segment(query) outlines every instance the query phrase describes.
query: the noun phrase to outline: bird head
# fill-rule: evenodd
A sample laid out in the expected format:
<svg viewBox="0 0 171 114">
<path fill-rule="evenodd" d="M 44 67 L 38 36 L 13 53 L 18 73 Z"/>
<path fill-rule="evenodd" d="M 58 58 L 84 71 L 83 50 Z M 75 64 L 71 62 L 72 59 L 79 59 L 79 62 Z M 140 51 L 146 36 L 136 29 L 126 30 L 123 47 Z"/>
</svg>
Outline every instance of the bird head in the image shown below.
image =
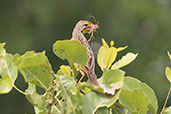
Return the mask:
<svg viewBox="0 0 171 114">
<path fill-rule="evenodd" d="M 82 33 L 82 34 L 89 33 L 96 30 L 96 29 L 100 27 L 96 24 L 94 24 L 90 22 L 85 20 L 80 20 L 82 21 L 79 21 L 76 25 L 74 29 L 76 29 L 76 31 L 78 31 Z"/>
</svg>

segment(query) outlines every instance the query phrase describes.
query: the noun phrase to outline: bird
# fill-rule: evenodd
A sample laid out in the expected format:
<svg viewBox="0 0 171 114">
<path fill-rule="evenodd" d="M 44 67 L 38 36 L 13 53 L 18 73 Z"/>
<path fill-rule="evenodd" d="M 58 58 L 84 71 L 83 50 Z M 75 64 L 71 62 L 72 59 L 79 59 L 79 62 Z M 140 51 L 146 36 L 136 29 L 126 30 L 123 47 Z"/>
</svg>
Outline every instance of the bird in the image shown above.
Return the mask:
<svg viewBox="0 0 171 114">
<path fill-rule="evenodd" d="M 90 83 L 97 86 L 99 85 L 97 80 L 97 76 L 95 72 L 95 65 L 94 54 L 90 46 L 88 41 L 84 35 L 87 33 L 92 33 L 93 35 L 94 30 L 95 32 L 97 28 L 98 28 L 100 27 L 96 24 L 94 24 L 89 21 L 84 20 L 80 20 L 75 26 L 72 33 L 72 37 L 71 40 L 75 40 L 80 42 L 87 50 L 88 60 L 87 65 L 86 63 L 85 67 L 81 68 L 80 66 L 79 71 L 80 72 L 82 76 L 79 81 L 79 82 L 84 78 L 85 74 L 86 74 Z"/>
</svg>

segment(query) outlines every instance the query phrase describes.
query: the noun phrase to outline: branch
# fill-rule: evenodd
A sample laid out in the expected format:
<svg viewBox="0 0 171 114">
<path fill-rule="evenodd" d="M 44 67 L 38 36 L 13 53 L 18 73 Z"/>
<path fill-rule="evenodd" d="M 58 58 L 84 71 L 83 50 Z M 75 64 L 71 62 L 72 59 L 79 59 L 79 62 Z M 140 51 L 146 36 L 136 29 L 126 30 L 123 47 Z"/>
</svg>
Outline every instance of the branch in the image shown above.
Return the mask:
<svg viewBox="0 0 171 114">
<path fill-rule="evenodd" d="M 170 95 L 171 91 L 171 85 L 170 83 L 170 88 L 167 95 L 166 99 L 161 112 L 160 114 L 163 114 L 165 108 Z"/>
</svg>

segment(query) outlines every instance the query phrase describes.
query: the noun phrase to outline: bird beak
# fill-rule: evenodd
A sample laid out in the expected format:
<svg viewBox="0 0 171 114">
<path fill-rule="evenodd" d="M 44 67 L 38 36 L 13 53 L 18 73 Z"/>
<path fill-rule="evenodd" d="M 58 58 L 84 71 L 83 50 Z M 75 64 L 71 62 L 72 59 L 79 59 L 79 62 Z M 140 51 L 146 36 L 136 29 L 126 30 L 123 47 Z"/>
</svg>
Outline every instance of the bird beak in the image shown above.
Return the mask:
<svg viewBox="0 0 171 114">
<path fill-rule="evenodd" d="M 96 32 L 96 28 L 97 29 L 100 27 L 96 24 L 92 24 L 83 29 L 82 33 L 84 34 L 87 33 L 89 34 L 93 32 Z"/>
</svg>

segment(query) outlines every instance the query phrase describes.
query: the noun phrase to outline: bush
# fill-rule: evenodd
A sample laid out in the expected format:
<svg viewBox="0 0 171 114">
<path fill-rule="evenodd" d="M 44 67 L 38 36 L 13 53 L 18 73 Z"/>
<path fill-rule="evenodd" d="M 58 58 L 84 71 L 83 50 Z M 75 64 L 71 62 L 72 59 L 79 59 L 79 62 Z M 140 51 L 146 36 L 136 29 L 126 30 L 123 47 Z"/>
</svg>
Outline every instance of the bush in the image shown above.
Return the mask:
<svg viewBox="0 0 171 114">
<path fill-rule="evenodd" d="M 45 54 L 45 51 L 37 53 L 33 51 L 29 51 L 22 55 L 17 54 L 13 55 L 8 53 L 7 54 L 5 48 L 4 50 L 5 43 L 0 43 L 0 74 L 2 78 L 0 80 L 0 94 L 5 94 L 10 92 L 12 88 L 14 88 L 21 93 L 26 96 L 27 100 L 33 105 L 36 114 L 102 114 L 128 114 L 129 112 L 133 114 L 144 114 L 148 112 L 152 114 L 156 114 L 158 107 L 158 102 L 155 94 L 152 88 L 151 88 L 146 84 L 134 78 L 129 76 L 125 76 L 125 71 L 119 69 L 125 66 L 134 61 L 138 55 L 131 52 L 128 53 L 119 60 L 114 62 L 119 52 L 127 48 L 127 46 L 123 47 L 116 48 L 113 41 L 110 42 L 110 46 L 102 39 L 103 44 L 100 48 L 98 54 L 97 60 L 98 64 L 103 72 L 102 76 L 98 80 L 99 86 L 92 85 L 88 82 L 79 82 L 77 79 L 78 72 L 80 67 L 84 67 L 86 65 L 88 58 L 86 49 L 80 42 L 67 40 L 61 41 L 56 41 L 53 46 L 53 50 L 55 54 L 60 58 L 68 61 L 69 65 L 62 65 L 59 70 L 55 74 L 48 59 Z M 18 70 L 22 75 L 26 83 L 28 84 L 28 88 L 24 92 L 19 89 L 15 86 L 15 81 L 18 75 Z M 171 89 L 169 90 L 168 96 L 164 105 L 161 113 L 167 114 L 171 113 L 171 108 L 165 108 Z M 171 83 L 171 70 L 168 66 L 166 69 L 166 76 Z M 45 90 L 44 94 L 40 94 L 36 92 L 36 87 L 42 88 Z M 169 56 L 171 60 L 171 55 L 168 53 Z"/>
</svg>

